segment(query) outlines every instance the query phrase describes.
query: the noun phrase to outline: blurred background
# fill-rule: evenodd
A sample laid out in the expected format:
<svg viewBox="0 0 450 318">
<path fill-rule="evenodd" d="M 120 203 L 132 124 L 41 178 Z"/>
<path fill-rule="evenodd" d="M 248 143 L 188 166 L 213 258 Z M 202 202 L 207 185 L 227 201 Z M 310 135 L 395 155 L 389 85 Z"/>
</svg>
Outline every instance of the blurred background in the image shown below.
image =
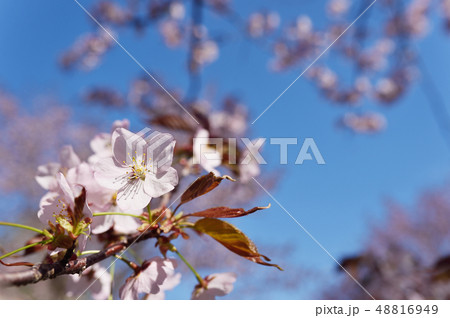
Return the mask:
<svg viewBox="0 0 450 318">
<path fill-rule="evenodd" d="M 289 145 L 288 164 L 280 166 L 278 146 L 266 144 L 262 153 L 267 162 L 258 177 L 276 199 L 377 299 L 448 299 L 450 295 L 449 273 L 450 203 L 448 178 L 450 165 L 450 70 L 448 59 L 450 48 L 450 0 L 385 0 L 275 1 L 189 0 L 56 1 L 2 0 L 0 8 L 0 220 L 36 225 L 39 200 L 44 193 L 34 180 L 37 166 L 57 159 L 59 147 L 70 143 L 84 160 L 90 155 L 89 142 L 98 132 L 110 132 L 113 120 L 128 118 L 133 131 L 160 125 L 162 130 L 172 130 L 172 126 L 160 120 L 162 114 L 185 115 L 165 92 L 82 10 L 81 5 L 119 41 L 121 45 L 177 99 L 190 110 L 211 115 L 210 122 L 226 137 L 270 138 L 281 137 L 299 138 L 299 145 Z M 251 207 L 272 204 L 271 209 L 232 221 L 255 242 L 261 252 L 286 270 L 282 272 L 243 260 L 204 238 L 191 239 L 181 249 L 203 275 L 223 271 L 232 271 L 239 274 L 235 289 L 226 299 L 365 299 L 369 297 L 268 195 L 250 182 L 236 192 L 224 190 L 220 199 L 231 206 Z M 59 278 L 54 281 L 0 291 L 0 298 L 64 299 L 65 278 Z M 324 166 L 308 160 L 302 165 L 294 165 L 303 140 L 308 137 L 314 139 L 326 162 Z M 0 246 L 3 252 L 22 246 L 29 235 L 0 227 Z M 180 264 L 183 275 L 182 284 L 166 294 L 168 299 L 188 299 L 196 279 Z M 262 116 L 257 118 L 358 16 L 357 21 Z"/>
</svg>

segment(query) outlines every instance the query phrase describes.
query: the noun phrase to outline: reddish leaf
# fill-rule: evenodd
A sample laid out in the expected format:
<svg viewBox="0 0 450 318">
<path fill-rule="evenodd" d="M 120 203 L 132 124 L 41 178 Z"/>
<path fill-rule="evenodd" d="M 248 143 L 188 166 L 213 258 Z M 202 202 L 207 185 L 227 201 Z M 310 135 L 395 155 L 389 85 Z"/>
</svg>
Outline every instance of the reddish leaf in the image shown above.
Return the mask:
<svg viewBox="0 0 450 318">
<path fill-rule="evenodd" d="M 365 259 L 365 257 L 363 256 L 356 256 L 352 257 L 348 257 L 341 260 L 340 263 L 341 266 L 338 267 L 338 270 L 342 270 L 342 267 L 346 269 L 351 268 L 359 267 L 361 264 Z"/>
<path fill-rule="evenodd" d="M 215 218 L 231 218 L 240 217 L 251 214 L 257 211 L 269 208 L 270 204 L 265 207 L 255 207 L 247 211 L 241 208 L 218 207 L 216 207 L 197 212 L 191 214 L 185 215 L 188 216 L 200 217 Z"/>
<path fill-rule="evenodd" d="M 432 272 L 432 280 L 435 281 L 446 281 L 450 280 L 450 255 L 448 255 L 437 260 L 433 267 Z"/>
<path fill-rule="evenodd" d="M 184 131 L 193 132 L 195 129 L 190 121 L 185 120 L 182 116 L 172 115 L 168 114 L 170 115 L 162 115 L 152 119 L 151 122 L 152 124 L 161 126 L 174 130 L 180 130 Z"/>
<path fill-rule="evenodd" d="M 232 181 L 236 181 L 228 176 L 219 177 L 214 175 L 215 174 L 211 172 L 208 174 L 200 177 L 191 184 L 186 191 L 182 194 L 180 204 L 181 205 L 194 199 L 207 193 L 211 191 L 215 188 L 220 184 L 222 180 L 226 179 Z"/>
<path fill-rule="evenodd" d="M 351 274 L 352 276 L 357 277 L 359 276 L 359 271 L 361 266 L 367 261 L 365 256 L 352 256 L 354 257 L 349 257 L 345 258 L 340 261 L 340 266 L 337 267 L 338 271 L 344 271 L 344 270 Z"/>
<path fill-rule="evenodd" d="M 202 233 L 204 233 L 210 236 L 228 249 L 236 254 L 261 265 L 272 266 L 277 267 L 280 271 L 282 268 L 277 265 L 268 263 L 262 260 L 270 261 L 270 259 L 259 253 L 255 245 L 246 235 L 233 225 L 221 220 L 210 218 L 204 218 L 199 220 L 195 224 L 194 229 Z"/>
</svg>

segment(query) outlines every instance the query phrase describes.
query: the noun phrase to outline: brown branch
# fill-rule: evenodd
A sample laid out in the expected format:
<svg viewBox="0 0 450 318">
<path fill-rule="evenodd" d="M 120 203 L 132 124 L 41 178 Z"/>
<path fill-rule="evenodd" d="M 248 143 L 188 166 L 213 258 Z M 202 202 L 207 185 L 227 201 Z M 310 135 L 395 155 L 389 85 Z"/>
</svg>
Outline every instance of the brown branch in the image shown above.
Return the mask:
<svg viewBox="0 0 450 318">
<path fill-rule="evenodd" d="M 80 273 L 91 266 L 104 260 L 120 252 L 135 243 L 159 236 L 159 229 L 153 229 L 146 232 L 127 236 L 124 241 L 115 243 L 107 247 L 103 250 L 95 254 L 89 256 L 68 261 L 64 259 L 58 262 L 50 264 L 36 264 L 30 269 L 22 271 L 16 272 L 0 273 L 0 286 L 18 286 L 36 283 L 43 280 L 52 279 L 64 275 Z"/>
</svg>

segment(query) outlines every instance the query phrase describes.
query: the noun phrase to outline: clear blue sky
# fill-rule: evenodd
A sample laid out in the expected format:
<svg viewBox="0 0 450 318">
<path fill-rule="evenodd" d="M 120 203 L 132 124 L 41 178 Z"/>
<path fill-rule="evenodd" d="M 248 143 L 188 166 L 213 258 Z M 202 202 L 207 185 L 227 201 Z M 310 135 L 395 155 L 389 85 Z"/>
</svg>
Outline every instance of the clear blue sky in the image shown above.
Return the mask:
<svg viewBox="0 0 450 318">
<path fill-rule="evenodd" d="M 413 204 L 416 197 L 422 190 L 444 183 L 448 178 L 450 153 L 442 139 L 428 103 L 418 84 L 395 106 L 384 111 L 388 121 L 387 131 L 375 136 L 355 136 L 336 129 L 335 121 L 343 111 L 324 100 L 305 78 L 300 78 L 272 108 L 253 125 L 251 137 L 313 137 L 328 164 L 321 167 L 308 162 L 301 166 L 292 165 L 301 146 L 290 146 L 296 150 L 289 153 L 289 164 L 273 194 L 296 219 L 306 228 L 337 258 L 357 252 L 364 243 L 369 224 L 383 220 L 384 214 L 382 203 L 384 198 L 390 197 L 406 204 Z M 49 0 L 42 1 L 4 0 L 0 4 L 0 85 L 25 101 L 40 95 L 54 95 L 91 116 L 104 115 L 99 110 L 82 108 L 79 97 L 85 88 L 95 85 L 111 85 L 125 92 L 131 80 L 141 73 L 139 67 L 117 46 L 108 54 L 99 68 L 91 72 L 62 73 L 56 62 L 62 51 L 70 46 L 79 35 L 93 28 L 85 13 L 73 1 Z M 204 84 L 218 85 L 220 94 L 237 93 L 250 108 L 253 119 L 275 99 L 304 69 L 306 65 L 300 65 L 288 72 L 276 74 L 268 70 L 269 55 L 256 46 L 240 38 L 226 45 L 221 49 L 219 61 L 205 69 Z M 262 196 L 255 204 L 272 203 L 271 212 L 250 216 L 249 221 L 241 220 L 235 223 L 257 242 L 277 243 L 290 241 L 298 247 L 294 254 L 285 256 L 331 275 L 336 265 L 269 197 Z M 161 39 L 154 31 L 149 31 L 143 41 L 131 32 L 120 33 L 120 41 L 148 70 L 160 75 L 169 87 L 187 87 L 185 70 L 185 50 L 172 51 L 163 47 Z M 449 39 L 442 31 L 440 21 L 433 24 L 431 35 L 416 43 L 441 93 L 448 102 L 450 76 L 448 58 L 450 50 Z M 280 12 L 283 21 L 290 21 L 300 14 L 310 14 L 314 24 L 324 25 L 323 1 L 247 1 L 234 1 L 242 16 L 260 8 L 272 8 Z M 230 25 L 211 15 L 205 21 L 214 31 L 223 28 L 232 31 Z M 279 168 L 276 164 L 277 147 L 266 145 L 271 170 Z M 107 115 L 101 125 L 102 130 L 108 130 L 112 120 L 123 117 L 119 112 Z M 272 295 L 277 298 L 314 297 L 300 289 L 299 293 Z M 131 128 L 140 130 L 142 123 L 135 121 Z M 378 107 L 368 102 L 363 107 L 374 110 Z M 130 119 L 138 118 L 140 114 L 132 113 Z M 180 293 L 173 293 L 173 297 L 183 297 Z M 270 234 L 277 227 L 277 236 Z M 326 54 L 321 62 L 328 61 Z M 88 6 L 90 1 L 81 1 Z"/>
</svg>

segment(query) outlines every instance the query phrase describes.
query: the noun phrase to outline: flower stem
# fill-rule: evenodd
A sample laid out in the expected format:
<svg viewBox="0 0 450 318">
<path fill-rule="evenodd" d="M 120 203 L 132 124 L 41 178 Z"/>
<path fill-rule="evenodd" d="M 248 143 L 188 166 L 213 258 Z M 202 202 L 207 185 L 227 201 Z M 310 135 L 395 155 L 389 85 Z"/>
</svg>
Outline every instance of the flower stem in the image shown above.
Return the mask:
<svg viewBox="0 0 450 318">
<path fill-rule="evenodd" d="M 171 244 L 171 248 L 170 250 L 178 255 L 179 258 L 185 263 L 188 268 L 192 271 L 200 285 L 204 286 L 204 282 L 203 280 L 199 274 L 194 268 L 184 257 L 176 248 L 175 246 Z"/>
<path fill-rule="evenodd" d="M 114 256 L 118 259 L 124 262 L 125 263 L 132 269 L 136 272 L 139 267 L 138 265 L 131 261 L 119 255 L 115 254 Z"/>
<path fill-rule="evenodd" d="M 148 217 L 148 221 L 151 226 L 152 224 L 152 214 L 151 210 L 150 203 L 147 205 Z"/>
<path fill-rule="evenodd" d="M 142 220 L 146 220 L 140 215 L 136 215 L 127 213 L 113 212 L 100 212 L 96 213 L 93 213 L 94 218 L 96 216 L 117 215 L 126 216 L 129 216 L 141 219 Z"/>
<path fill-rule="evenodd" d="M 143 263 L 143 261 L 139 256 L 133 249 L 129 248 L 125 251 L 128 253 L 139 263 Z"/>
<path fill-rule="evenodd" d="M 44 240 L 46 241 L 37 242 L 27 245 L 15 250 L 1 256 L 0 255 L 0 259 L 2 259 L 10 256 L 19 252 L 35 246 L 41 244 L 43 245 L 52 241 L 53 240 Z"/>
<path fill-rule="evenodd" d="M 5 222 L 0 222 L 0 225 L 13 227 L 25 229 L 36 232 L 40 234 L 45 235 L 44 231 L 30 226 L 20 224 Z"/>
</svg>

